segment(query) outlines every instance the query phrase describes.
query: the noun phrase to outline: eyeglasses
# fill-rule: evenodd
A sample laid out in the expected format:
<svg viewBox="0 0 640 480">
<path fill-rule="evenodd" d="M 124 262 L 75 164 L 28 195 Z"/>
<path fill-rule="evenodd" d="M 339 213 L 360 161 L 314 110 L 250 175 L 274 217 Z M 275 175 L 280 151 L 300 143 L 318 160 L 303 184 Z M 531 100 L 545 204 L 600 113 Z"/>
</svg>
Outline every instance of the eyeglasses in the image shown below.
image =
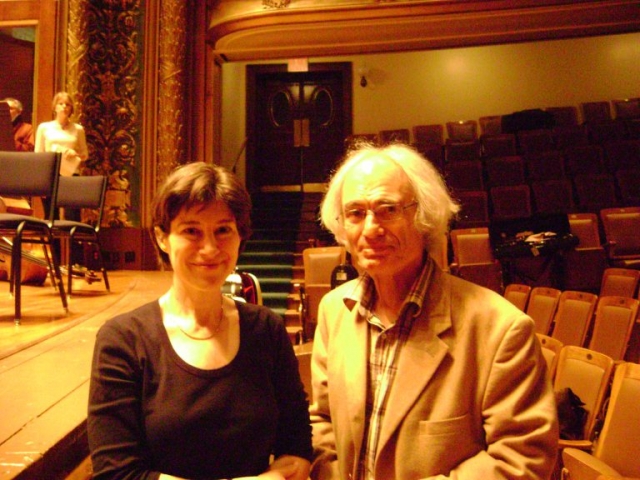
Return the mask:
<svg viewBox="0 0 640 480">
<path fill-rule="evenodd" d="M 381 204 L 371 209 L 367 209 L 359 207 L 347 209 L 341 216 L 345 224 L 353 226 L 361 224 L 366 219 L 368 212 L 371 212 L 379 223 L 387 223 L 399 219 L 403 215 L 405 210 L 418 204 L 415 201 L 403 206 L 396 203 Z"/>
</svg>

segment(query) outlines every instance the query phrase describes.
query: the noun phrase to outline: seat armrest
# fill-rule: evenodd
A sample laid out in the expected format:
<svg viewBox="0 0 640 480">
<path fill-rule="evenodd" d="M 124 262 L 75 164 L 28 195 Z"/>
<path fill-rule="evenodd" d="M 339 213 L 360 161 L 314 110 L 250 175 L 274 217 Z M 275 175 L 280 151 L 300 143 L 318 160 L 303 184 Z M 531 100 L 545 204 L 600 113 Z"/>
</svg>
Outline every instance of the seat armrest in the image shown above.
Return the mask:
<svg viewBox="0 0 640 480">
<path fill-rule="evenodd" d="M 621 476 L 617 471 L 589 453 L 575 448 L 567 448 L 562 451 L 563 470 L 562 471 L 562 480 L 596 480 L 601 475 Z"/>
</svg>

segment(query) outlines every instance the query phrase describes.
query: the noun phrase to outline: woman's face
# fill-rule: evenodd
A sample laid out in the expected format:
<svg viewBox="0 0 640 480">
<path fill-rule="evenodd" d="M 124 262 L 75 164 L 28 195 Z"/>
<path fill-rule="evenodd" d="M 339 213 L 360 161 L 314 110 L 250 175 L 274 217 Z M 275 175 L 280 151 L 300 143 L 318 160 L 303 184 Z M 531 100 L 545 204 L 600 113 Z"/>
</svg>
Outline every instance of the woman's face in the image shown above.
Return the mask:
<svg viewBox="0 0 640 480">
<path fill-rule="evenodd" d="M 70 99 L 66 97 L 62 96 L 58 98 L 58 99 L 55 105 L 55 112 L 57 117 L 62 117 L 60 116 L 68 117 L 71 115 L 73 107 Z"/>
<path fill-rule="evenodd" d="M 169 235 L 156 229 L 156 238 L 161 249 L 168 254 L 174 273 L 174 280 L 180 283 L 186 288 L 209 291 L 213 288 L 220 289 L 228 275 L 234 271 L 237 262 L 241 240 L 234 215 L 224 202 L 217 201 L 206 205 L 198 205 L 181 211 L 171 222 Z"/>
</svg>

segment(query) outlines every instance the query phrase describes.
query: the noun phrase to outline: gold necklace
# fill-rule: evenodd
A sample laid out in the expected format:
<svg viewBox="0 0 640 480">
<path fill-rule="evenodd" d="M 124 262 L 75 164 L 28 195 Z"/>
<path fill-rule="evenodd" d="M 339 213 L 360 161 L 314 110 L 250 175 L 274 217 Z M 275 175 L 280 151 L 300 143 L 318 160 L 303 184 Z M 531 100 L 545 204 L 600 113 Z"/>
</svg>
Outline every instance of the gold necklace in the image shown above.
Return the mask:
<svg viewBox="0 0 640 480">
<path fill-rule="evenodd" d="M 192 340 L 203 341 L 209 340 L 216 336 L 220 330 L 222 323 L 224 319 L 223 305 L 221 303 L 219 320 L 216 326 L 212 331 L 211 335 L 207 337 L 197 337 L 190 334 L 185 331 L 182 327 L 178 326 L 179 331 Z"/>
</svg>

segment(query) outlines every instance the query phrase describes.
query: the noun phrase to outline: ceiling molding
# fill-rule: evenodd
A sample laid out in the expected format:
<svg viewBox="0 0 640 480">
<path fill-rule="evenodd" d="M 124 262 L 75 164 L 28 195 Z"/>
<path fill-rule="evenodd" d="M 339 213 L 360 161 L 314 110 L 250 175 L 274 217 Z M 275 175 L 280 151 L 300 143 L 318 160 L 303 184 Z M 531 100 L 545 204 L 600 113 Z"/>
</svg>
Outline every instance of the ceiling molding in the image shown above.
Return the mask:
<svg viewBox="0 0 640 480">
<path fill-rule="evenodd" d="M 469 0 L 433 0 L 357 6 L 295 9 L 291 8 L 212 19 L 206 36 L 214 54 L 222 61 L 247 61 L 299 57 L 348 55 L 447 48 L 567 38 L 640 31 L 640 0 L 571 1 L 537 0 L 504 1 L 500 0 L 481 1 Z"/>
</svg>

